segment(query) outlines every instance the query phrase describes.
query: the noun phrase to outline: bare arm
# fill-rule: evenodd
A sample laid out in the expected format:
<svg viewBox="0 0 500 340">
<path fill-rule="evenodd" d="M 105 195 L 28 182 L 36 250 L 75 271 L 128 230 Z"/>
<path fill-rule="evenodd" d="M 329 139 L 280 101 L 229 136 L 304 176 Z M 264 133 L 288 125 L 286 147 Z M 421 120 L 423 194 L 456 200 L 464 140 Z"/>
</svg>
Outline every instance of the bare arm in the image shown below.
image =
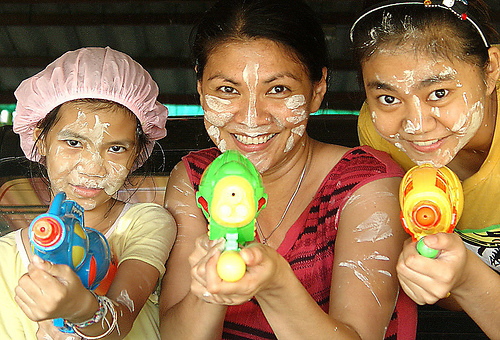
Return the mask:
<svg viewBox="0 0 500 340">
<path fill-rule="evenodd" d="M 171 173 L 167 188 L 165 203 L 166 208 L 171 212 L 177 223 L 178 229 L 177 238 L 167 263 L 167 271 L 162 283 L 162 291 L 160 301 L 160 324 L 162 338 L 169 339 L 217 339 L 221 337 L 223 322 L 226 310 L 225 306 L 210 304 L 197 297 L 191 293 L 191 266 L 188 259 L 195 249 L 197 237 L 207 233 L 207 223 L 200 209 L 196 207 L 195 192 L 191 185 L 184 165 L 180 162 Z M 197 244 L 200 247 L 208 245 Z"/>
<path fill-rule="evenodd" d="M 376 181 L 366 185 L 356 191 L 355 195 L 345 207 L 341 216 L 335 248 L 335 258 L 330 296 L 330 315 L 324 313 L 296 280 L 292 281 L 290 276 L 280 290 L 265 292 L 258 295 L 259 302 L 279 338 L 292 339 L 312 338 L 317 339 L 330 339 L 334 336 L 340 339 L 382 339 L 395 306 L 398 289 L 395 266 L 403 241 L 406 236 L 399 222 L 399 207 L 397 197 L 397 189 L 399 185 L 399 179 L 391 178 Z"/>
</svg>

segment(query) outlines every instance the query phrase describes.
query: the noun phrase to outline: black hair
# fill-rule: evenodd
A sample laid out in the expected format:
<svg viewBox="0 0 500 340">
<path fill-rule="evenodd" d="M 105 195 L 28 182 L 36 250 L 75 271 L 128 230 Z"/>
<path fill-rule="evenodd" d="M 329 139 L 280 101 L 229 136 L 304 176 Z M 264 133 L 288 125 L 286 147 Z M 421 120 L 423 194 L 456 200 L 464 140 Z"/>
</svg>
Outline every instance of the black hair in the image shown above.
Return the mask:
<svg viewBox="0 0 500 340">
<path fill-rule="evenodd" d="M 219 0 L 207 11 L 198 23 L 193 31 L 192 51 L 197 73 L 198 80 L 202 78 L 205 65 L 210 54 L 219 44 L 233 40 L 242 40 L 263 38 L 276 42 L 293 53 L 305 67 L 312 82 L 317 82 L 321 80 L 323 67 L 328 67 L 328 52 L 324 33 L 317 16 L 309 6 L 303 0 Z"/>
<path fill-rule="evenodd" d="M 442 8 L 428 8 L 423 5 L 403 5 L 388 7 L 372 12 L 357 23 L 352 33 L 355 57 L 360 67 L 366 61 L 380 48 L 392 46 L 403 46 L 408 43 L 413 47 L 415 52 L 425 52 L 432 56 L 451 59 L 455 57 L 486 70 L 489 60 L 488 48 L 482 39 L 478 29 L 469 21 L 460 19 L 457 15 L 450 10 Z M 468 0 L 467 13 L 474 21 L 490 44 L 498 40 L 498 34 L 493 27 L 488 12 L 488 8 L 483 0 Z M 373 1 L 367 1 L 366 8 L 385 1 Z"/>
</svg>

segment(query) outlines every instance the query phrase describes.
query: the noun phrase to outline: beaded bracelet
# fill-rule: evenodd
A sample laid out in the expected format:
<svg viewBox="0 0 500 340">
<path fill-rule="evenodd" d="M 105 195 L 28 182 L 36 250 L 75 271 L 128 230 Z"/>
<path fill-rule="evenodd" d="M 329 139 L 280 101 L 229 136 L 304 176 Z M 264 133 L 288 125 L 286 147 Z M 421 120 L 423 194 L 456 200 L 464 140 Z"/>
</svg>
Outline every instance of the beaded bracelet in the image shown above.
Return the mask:
<svg viewBox="0 0 500 340">
<path fill-rule="evenodd" d="M 76 334 L 84 339 L 93 340 L 101 339 L 109 334 L 114 331 L 117 326 L 117 313 L 114 306 L 112 300 L 105 296 L 99 296 L 91 291 L 91 292 L 96 298 L 99 304 L 99 308 L 92 318 L 86 321 L 79 323 L 72 323 L 64 319 L 65 324 L 73 329 Z M 82 333 L 79 329 L 82 328 L 87 327 L 102 320 L 104 326 L 104 320 L 108 328 L 103 334 L 96 336 L 89 336 Z M 105 317 L 108 311 L 109 310 L 111 314 L 112 320 L 111 325 Z"/>
<path fill-rule="evenodd" d="M 100 321 L 107 312 L 106 306 L 103 302 L 100 296 L 99 296 L 95 293 L 92 291 L 90 291 L 94 296 L 97 300 L 99 304 L 99 307 L 95 314 L 89 319 L 83 322 L 77 323 L 73 323 L 67 320 L 64 320 L 64 325 L 69 327 L 72 328 L 76 327 L 78 328 L 82 328 L 87 327 Z"/>
</svg>

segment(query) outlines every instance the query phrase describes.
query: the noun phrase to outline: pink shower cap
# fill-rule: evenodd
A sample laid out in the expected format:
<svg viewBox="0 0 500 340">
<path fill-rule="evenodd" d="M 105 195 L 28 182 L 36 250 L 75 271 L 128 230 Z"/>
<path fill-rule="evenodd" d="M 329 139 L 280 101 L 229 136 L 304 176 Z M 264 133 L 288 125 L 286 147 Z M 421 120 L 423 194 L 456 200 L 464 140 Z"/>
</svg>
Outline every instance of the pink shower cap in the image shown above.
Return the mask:
<svg viewBox="0 0 500 340">
<path fill-rule="evenodd" d="M 143 130 L 150 141 L 147 146 L 147 157 L 151 154 L 155 141 L 167 136 L 165 126 L 168 113 L 167 108 L 157 101 L 158 92 L 158 86 L 146 70 L 129 56 L 110 48 L 89 47 L 67 52 L 50 64 L 41 72 L 23 81 L 14 93 L 17 100 L 16 113 L 13 122 L 13 131 L 20 135 L 21 148 L 28 159 L 39 162 L 41 157 L 37 150 L 33 150 L 34 140 L 33 132 L 37 124 L 52 110 L 63 103 L 78 99 L 103 99 L 118 103 L 126 107 L 136 115 L 140 122 Z M 140 167 L 142 163 L 135 166 Z"/>
</svg>

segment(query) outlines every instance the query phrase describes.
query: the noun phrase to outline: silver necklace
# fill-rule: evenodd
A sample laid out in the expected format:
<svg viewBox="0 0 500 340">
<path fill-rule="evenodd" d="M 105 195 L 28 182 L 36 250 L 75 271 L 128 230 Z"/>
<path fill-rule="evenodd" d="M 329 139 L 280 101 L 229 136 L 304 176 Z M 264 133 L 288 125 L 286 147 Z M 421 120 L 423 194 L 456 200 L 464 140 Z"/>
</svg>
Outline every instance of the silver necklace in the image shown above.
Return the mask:
<svg viewBox="0 0 500 340">
<path fill-rule="evenodd" d="M 262 244 L 266 244 L 269 239 L 280 226 L 282 223 L 292 203 L 300 188 L 304 178 L 307 166 L 307 159 L 305 163 L 298 183 L 296 188 L 289 201 L 280 220 L 277 224 L 272 230 L 270 234 L 266 237 L 265 237 L 263 232 L 259 224 L 257 218 L 256 220 L 256 224 L 261 236 L 261 242 Z"/>
</svg>

